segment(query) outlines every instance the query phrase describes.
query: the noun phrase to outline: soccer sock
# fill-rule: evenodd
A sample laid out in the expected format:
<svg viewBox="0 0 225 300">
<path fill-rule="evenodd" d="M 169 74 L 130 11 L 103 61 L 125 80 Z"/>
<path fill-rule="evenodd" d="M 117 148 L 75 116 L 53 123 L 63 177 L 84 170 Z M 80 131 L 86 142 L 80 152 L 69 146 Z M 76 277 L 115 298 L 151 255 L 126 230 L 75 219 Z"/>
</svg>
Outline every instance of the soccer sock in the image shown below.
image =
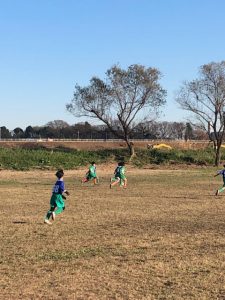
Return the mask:
<svg viewBox="0 0 225 300">
<path fill-rule="evenodd" d="M 49 219 L 51 217 L 52 213 L 55 209 L 54 205 L 53 207 L 52 205 L 46 215 L 45 219 Z"/>
<path fill-rule="evenodd" d="M 46 217 L 45 218 L 45 219 L 49 219 L 52 213 L 52 211 L 50 209 L 47 213 Z"/>
<path fill-rule="evenodd" d="M 218 190 L 219 192 L 220 193 L 224 191 L 225 189 L 225 187 L 223 187 Z"/>
</svg>

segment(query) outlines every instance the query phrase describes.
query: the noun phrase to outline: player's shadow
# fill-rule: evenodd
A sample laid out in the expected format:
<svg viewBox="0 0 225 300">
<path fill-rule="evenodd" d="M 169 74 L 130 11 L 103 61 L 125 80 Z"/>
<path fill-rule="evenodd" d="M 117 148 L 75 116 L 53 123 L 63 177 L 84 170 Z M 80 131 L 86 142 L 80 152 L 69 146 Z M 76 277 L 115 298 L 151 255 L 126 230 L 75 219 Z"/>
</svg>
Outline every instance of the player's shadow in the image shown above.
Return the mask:
<svg viewBox="0 0 225 300">
<path fill-rule="evenodd" d="M 11 223 L 16 224 L 27 224 L 27 222 L 25 221 L 14 221 Z"/>
<path fill-rule="evenodd" d="M 198 197 L 190 196 L 191 197 L 183 196 L 164 196 L 164 198 L 171 199 L 183 199 L 181 200 L 188 199 L 193 200 L 200 199 Z"/>
</svg>

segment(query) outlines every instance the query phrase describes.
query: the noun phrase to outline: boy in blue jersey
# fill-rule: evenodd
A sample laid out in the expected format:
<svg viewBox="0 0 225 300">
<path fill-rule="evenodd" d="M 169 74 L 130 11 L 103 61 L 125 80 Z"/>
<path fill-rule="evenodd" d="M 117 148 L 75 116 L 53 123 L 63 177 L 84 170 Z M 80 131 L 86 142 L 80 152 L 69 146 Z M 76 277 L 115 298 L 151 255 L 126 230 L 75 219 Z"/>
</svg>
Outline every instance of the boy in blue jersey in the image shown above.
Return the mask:
<svg viewBox="0 0 225 300">
<path fill-rule="evenodd" d="M 223 179 L 223 186 L 219 189 L 217 190 L 215 195 L 217 196 L 217 195 L 225 190 L 225 169 L 225 165 L 223 165 L 224 169 L 221 170 L 217 172 L 217 174 L 213 176 L 215 177 L 219 175 L 222 175 Z"/>
<path fill-rule="evenodd" d="M 50 217 L 51 217 L 53 221 L 55 220 L 55 216 L 61 213 L 65 208 L 64 198 L 65 199 L 67 198 L 62 194 L 64 193 L 68 195 L 69 195 L 69 193 L 66 189 L 65 191 L 65 187 L 63 179 L 64 173 L 62 169 L 61 169 L 56 172 L 57 181 L 53 187 L 52 194 L 50 201 L 50 208 L 46 215 L 44 222 L 44 223 L 49 225 L 53 224 L 49 221 Z"/>
</svg>

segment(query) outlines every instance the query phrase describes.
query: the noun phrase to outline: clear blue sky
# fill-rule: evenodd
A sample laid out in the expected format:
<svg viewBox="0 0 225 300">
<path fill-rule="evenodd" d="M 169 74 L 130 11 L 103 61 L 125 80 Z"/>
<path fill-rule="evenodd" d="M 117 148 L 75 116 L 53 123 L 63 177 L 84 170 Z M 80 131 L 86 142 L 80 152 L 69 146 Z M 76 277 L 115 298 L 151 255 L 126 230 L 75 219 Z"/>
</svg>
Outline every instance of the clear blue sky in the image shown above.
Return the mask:
<svg viewBox="0 0 225 300">
<path fill-rule="evenodd" d="M 65 106 L 72 98 L 75 84 L 87 85 L 90 78 L 94 75 L 104 78 L 105 71 L 117 62 L 124 68 L 135 63 L 158 68 L 163 74 L 162 85 L 168 91 L 167 104 L 163 111 L 161 119 L 171 121 L 185 121 L 186 114 L 179 109 L 174 101 L 174 93 L 184 80 L 190 80 L 197 77 L 199 66 L 213 61 L 218 62 L 225 59 L 225 16 L 225 0 L 219 0 L 49 0 L 0 0 L 0 126 L 5 126 L 10 129 L 17 127 L 25 128 L 29 125 L 43 125 L 50 121 L 61 119 L 71 124 L 80 122 L 67 112 Z"/>
</svg>

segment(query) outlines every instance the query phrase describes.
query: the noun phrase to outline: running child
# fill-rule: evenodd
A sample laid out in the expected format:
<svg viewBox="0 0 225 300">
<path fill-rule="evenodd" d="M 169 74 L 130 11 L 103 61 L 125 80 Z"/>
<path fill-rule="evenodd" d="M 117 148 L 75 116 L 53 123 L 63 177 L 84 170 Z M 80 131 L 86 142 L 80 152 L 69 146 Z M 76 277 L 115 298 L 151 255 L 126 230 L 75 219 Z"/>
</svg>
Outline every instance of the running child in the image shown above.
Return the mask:
<svg viewBox="0 0 225 300">
<path fill-rule="evenodd" d="M 89 167 L 88 171 L 87 171 L 86 175 L 82 180 L 81 182 L 83 183 L 93 180 L 95 186 L 98 182 L 98 178 L 96 172 L 96 165 L 94 161 L 93 161 Z"/>
<path fill-rule="evenodd" d="M 120 187 L 126 188 L 127 186 L 127 179 L 125 175 L 125 163 L 123 162 L 119 162 L 117 167 L 116 168 L 114 172 L 114 176 L 115 177 L 111 178 L 110 188 L 113 188 L 111 187 L 117 184 L 120 183 Z"/>
<path fill-rule="evenodd" d="M 69 195 L 69 192 L 65 189 L 64 180 L 63 182 L 64 171 L 61 169 L 56 172 L 56 174 L 57 180 L 54 186 L 53 186 L 51 199 L 50 200 L 50 208 L 46 215 L 44 222 L 44 223 L 49 225 L 53 224 L 49 221 L 50 218 L 50 216 L 53 221 L 55 220 L 55 216 L 61 213 L 65 208 L 64 198 L 65 200 L 66 198 L 63 194 Z"/>
<path fill-rule="evenodd" d="M 215 195 L 217 196 L 217 195 L 225 190 L 225 169 L 225 165 L 223 165 L 224 169 L 221 170 L 217 172 L 217 174 L 213 176 L 215 177 L 219 175 L 222 175 L 223 179 L 223 186 L 219 189 L 217 190 Z"/>
<path fill-rule="evenodd" d="M 122 180 L 121 182 L 120 176 L 121 162 L 119 162 L 114 172 L 114 176 L 111 178 L 110 179 L 110 187 L 111 189 L 112 185 L 116 185 L 116 184 L 120 183 L 120 187 L 122 184 Z"/>
</svg>

